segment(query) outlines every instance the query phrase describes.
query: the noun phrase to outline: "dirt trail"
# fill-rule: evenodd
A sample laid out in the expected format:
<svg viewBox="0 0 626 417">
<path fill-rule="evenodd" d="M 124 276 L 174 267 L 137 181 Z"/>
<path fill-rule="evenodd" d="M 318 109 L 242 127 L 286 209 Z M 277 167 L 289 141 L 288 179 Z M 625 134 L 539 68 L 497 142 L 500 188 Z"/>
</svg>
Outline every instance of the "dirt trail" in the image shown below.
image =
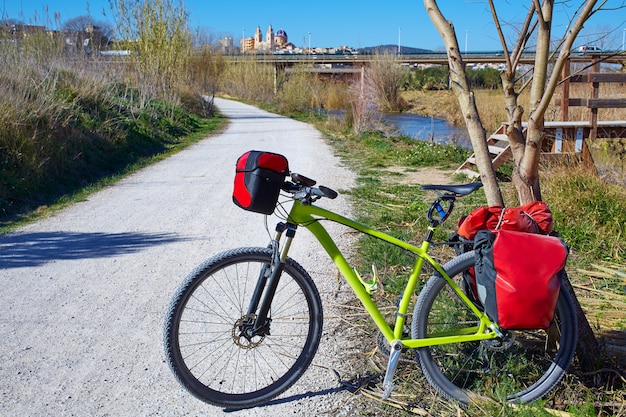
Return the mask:
<svg viewBox="0 0 626 417">
<path fill-rule="evenodd" d="M 34 223 L 0 239 L 0 416 L 206 416 L 327 415 L 358 415 L 350 393 L 341 390 L 335 372 L 347 377 L 358 372 L 346 358 L 346 343 L 337 332 L 337 320 L 327 320 L 322 345 L 313 366 L 298 384 L 269 406 L 229 413 L 196 400 L 178 385 L 163 359 L 162 326 L 169 299 L 183 278 L 200 262 L 219 251 L 240 246 L 265 246 L 267 238 L 262 216 L 239 209 L 230 201 L 236 157 L 253 148 L 286 154 L 291 169 L 316 179 L 319 183 L 339 190 L 351 188 L 354 178 L 311 126 L 231 101 L 217 100 L 217 105 L 232 121 L 225 131 L 140 172 L 47 219 Z M 333 304 L 340 304 L 347 295 L 317 243 L 303 230 L 291 254 L 314 278 L 324 299 L 326 316 L 333 316 Z M 345 212 L 350 210 L 345 196 L 325 203 L 326 207 Z M 349 244 L 344 235 L 341 239 L 344 248 Z"/>
</svg>

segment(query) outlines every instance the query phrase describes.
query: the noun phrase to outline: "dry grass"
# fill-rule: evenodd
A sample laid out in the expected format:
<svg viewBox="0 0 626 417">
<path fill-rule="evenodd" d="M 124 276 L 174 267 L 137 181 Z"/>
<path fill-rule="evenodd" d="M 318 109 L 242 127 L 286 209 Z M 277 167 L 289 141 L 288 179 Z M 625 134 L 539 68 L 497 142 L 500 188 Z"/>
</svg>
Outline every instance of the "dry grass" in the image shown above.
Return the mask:
<svg viewBox="0 0 626 417">
<path fill-rule="evenodd" d="M 226 66 L 218 90 L 224 94 L 251 101 L 266 102 L 270 103 L 273 102 L 275 89 L 275 74 L 273 64 L 259 62 L 252 58 L 241 58 L 234 62 L 229 62 Z"/>
<path fill-rule="evenodd" d="M 464 121 L 459 109 L 458 104 L 452 90 L 440 90 L 438 91 L 404 91 L 401 96 L 410 106 L 410 112 L 426 116 L 433 116 L 445 119 L 455 126 L 464 126 Z M 508 121 L 501 90 L 475 90 L 477 107 L 487 133 L 494 132 L 502 123 Z M 600 85 L 599 98 L 626 98 L 626 84 L 611 83 Z M 598 121 L 609 121 L 626 120 L 626 108 L 615 108 L 615 109 L 598 109 Z M 590 119 L 589 109 L 581 107 L 570 107 L 568 115 L 570 121 L 585 121 Z M 590 98 L 590 85 L 584 84 L 572 84 L 570 88 L 570 98 Z M 552 121 L 561 120 L 560 108 L 554 104 L 546 112 L 546 121 Z M 519 104 L 528 112 L 530 108 L 528 93 L 523 91 L 519 98 Z M 560 97 L 560 90 L 558 90 L 553 103 Z"/>
<path fill-rule="evenodd" d="M 622 370 L 626 363 L 626 296 L 624 292 L 626 285 L 626 266 L 617 263 L 599 261 L 584 267 L 574 268 L 570 273 L 573 283 L 582 306 L 590 323 L 594 328 L 597 336 L 604 341 L 608 354 L 619 360 Z"/>
</svg>

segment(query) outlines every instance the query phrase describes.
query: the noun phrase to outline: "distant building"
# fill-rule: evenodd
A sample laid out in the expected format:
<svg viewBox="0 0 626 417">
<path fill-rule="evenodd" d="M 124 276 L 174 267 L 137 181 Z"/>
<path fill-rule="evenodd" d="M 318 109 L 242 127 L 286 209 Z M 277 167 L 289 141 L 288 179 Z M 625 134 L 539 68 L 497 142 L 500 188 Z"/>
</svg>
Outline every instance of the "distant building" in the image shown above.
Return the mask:
<svg viewBox="0 0 626 417">
<path fill-rule="evenodd" d="M 43 34 L 48 32 L 44 26 L 31 25 L 21 24 L 10 24 L 6 25 L 0 25 L 0 37 L 9 39 L 13 41 L 17 41 L 33 36 Z"/>
<path fill-rule="evenodd" d="M 220 39 L 218 44 L 219 48 L 222 53 L 230 54 L 234 52 L 235 50 L 234 46 L 233 39 L 232 37 L 225 37 L 227 38 Z"/>
<path fill-rule="evenodd" d="M 11 24 L 7 25 L 0 25 L 0 40 L 7 39 L 13 42 L 20 42 L 26 39 L 38 36 L 48 36 L 49 38 L 59 42 L 64 47 L 66 52 L 70 53 L 81 52 L 79 53 L 91 54 L 94 50 L 98 51 L 107 49 L 111 46 L 112 42 L 104 33 L 101 27 L 89 24 L 82 30 L 65 30 L 61 31 L 53 30 L 49 30 L 44 26 L 20 24 Z"/>
<path fill-rule="evenodd" d="M 254 36 L 252 37 L 242 39 L 241 44 L 241 48 L 242 52 L 275 52 L 283 50 L 292 50 L 295 48 L 293 44 L 289 43 L 287 34 L 283 29 L 279 29 L 275 34 L 271 25 L 269 25 L 265 35 L 265 40 L 263 39 L 263 35 L 260 26 L 257 26 Z"/>
<path fill-rule="evenodd" d="M 287 34 L 283 29 L 279 29 L 276 33 L 275 38 L 275 44 L 277 48 L 284 48 L 287 46 L 288 42 L 288 38 Z"/>
<path fill-rule="evenodd" d="M 255 49 L 255 42 L 254 38 L 250 37 L 252 38 L 246 38 L 242 39 L 242 43 L 241 48 L 242 52 L 246 52 L 251 51 Z"/>
<path fill-rule="evenodd" d="M 257 26 L 253 37 L 245 37 L 241 40 L 240 47 L 242 53 L 262 53 L 285 54 L 298 54 L 311 53 L 316 54 L 351 55 L 358 52 L 346 46 L 341 46 L 334 48 L 325 48 L 321 47 L 309 48 L 305 51 L 302 47 L 298 47 L 289 41 L 286 31 L 281 28 L 274 33 L 272 25 L 269 25 L 264 38 L 260 26 Z"/>
</svg>

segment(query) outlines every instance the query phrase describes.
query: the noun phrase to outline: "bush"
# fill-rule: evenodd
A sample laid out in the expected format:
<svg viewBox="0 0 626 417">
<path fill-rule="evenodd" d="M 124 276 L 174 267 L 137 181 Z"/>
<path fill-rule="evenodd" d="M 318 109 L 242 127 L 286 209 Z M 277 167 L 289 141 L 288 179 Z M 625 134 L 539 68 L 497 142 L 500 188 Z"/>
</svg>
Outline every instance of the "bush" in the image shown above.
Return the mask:
<svg viewBox="0 0 626 417">
<path fill-rule="evenodd" d="M 624 226 L 626 222 L 626 191 L 622 186 L 608 183 L 584 169 L 575 167 L 562 167 L 551 171 L 541 179 L 542 183 L 542 192 L 544 200 L 549 203 L 555 219 L 555 228 L 571 248 L 586 259 L 605 259 L 613 261 L 623 259 L 626 255 L 626 245 L 624 241 Z"/>
<path fill-rule="evenodd" d="M 253 58 L 247 58 L 243 57 L 235 61 L 228 62 L 225 67 L 223 76 L 220 82 L 220 91 L 226 94 L 246 100 L 271 103 L 274 98 L 275 83 L 281 82 L 276 77 L 275 69 L 273 65 L 269 63 L 258 62 Z"/>
<path fill-rule="evenodd" d="M 320 96 L 321 86 L 315 75 L 308 71 L 307 68 L 294 68 L 293 72 L 289 73 L 286 79 L 282 84 L 275 99 L 280 111 L 286 113 L 297 113 L 306 112 L 312 109 L 316 109 L 321 107 L 321 98 Z"/>
</svg>

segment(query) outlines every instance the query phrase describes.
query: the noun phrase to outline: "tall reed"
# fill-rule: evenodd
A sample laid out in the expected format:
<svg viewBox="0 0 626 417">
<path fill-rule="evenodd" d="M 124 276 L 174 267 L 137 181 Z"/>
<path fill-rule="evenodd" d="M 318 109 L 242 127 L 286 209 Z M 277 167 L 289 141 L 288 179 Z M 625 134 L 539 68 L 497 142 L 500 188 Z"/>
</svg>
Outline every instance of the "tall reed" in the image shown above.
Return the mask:
<svg viewBox="0 0 626 417">
<path fill-rule="evenodd" d="M 124 39 L 131 39 L 136 40 L 128 44 L 134 51 L 132 62 L 136 65 L 136 74 L 139 86 L 147 97 L 161 97 L 169 100 L 176 99 L 176 89 L 185 79 L 180 75 L 185 73 L 192 47 L 192 35 L 188 28 L 188 15 L 182 0 L 154 0 L 150 1 L 134 0 L 118 0 L 110 5 L 115 14 L 118 28 Z"/>
<path fill-rule="evenodd" d="M 252 101 L 273 102 L 276 85 L 280 81 L 274 67 L 271 63 L 260 62 L 252 57 L 242 57 L 234 61 L 228 62 L 224 70 L 224 74 L 220 82 L 220 91 L 228 95 Z"/>
</svg>

